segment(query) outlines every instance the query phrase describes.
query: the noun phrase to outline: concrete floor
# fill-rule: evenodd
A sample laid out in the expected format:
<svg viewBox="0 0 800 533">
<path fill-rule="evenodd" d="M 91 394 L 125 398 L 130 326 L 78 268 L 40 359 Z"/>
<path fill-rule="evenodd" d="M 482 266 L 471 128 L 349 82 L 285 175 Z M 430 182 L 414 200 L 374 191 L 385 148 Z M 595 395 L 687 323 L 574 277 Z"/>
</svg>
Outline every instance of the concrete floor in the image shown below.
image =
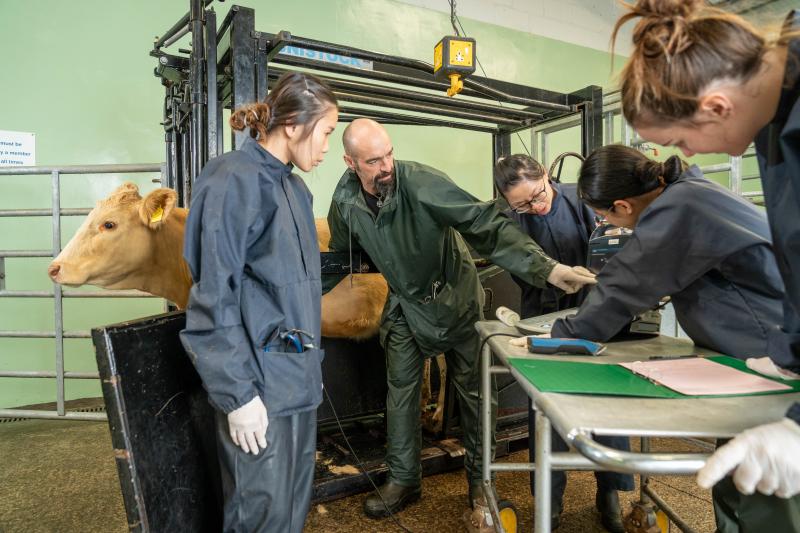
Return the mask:
<svg viewBox="0 0 800 533">
<path fill-rule="evenodd" d="M 0 532 L 124 533 L 127 529 L 108 428 L 104 422 L 31 421 L 0 422 Z M 442 532 L 463 531 L 460 519 L 466 500 L 466 486 L 462 470 L 425 478 L 423 485 L 423 499 L 397 516 L 413 532 L 431 531 Z M 312 507 L 305 530 L 309 532 L 391 532 L 400 530 L 389 521 L 374 521 L 364 517 L 361 510 L 364 494 Z M 691 478 L 665 477 L 654 480 L 654 488 L 699 532 L 714 532 L 714 526 L 709 492 L 700 490 Z M 569 474 L 564 513 L 559 533 L 601 532 L 593 506 L 595 485 L 592 473 L 574 472 Z M 502 496 L 513 501 L 520 512 L 522 531 L 532 531 L 533 505 L 528 486 L 528 476 L 524 472 L 499 475 L 498 490 Z M 669 450 L 694 450 L 689 444 L 669 442 Z M 527 461 L 527 452 L 519 452 L 505 459 L 511 461 Z M 627 493 L 621 498 L 626 508 L 636 493 Z M 665 449 L 666 442 L 654 441 L 653 450 Z"/>
</svg>

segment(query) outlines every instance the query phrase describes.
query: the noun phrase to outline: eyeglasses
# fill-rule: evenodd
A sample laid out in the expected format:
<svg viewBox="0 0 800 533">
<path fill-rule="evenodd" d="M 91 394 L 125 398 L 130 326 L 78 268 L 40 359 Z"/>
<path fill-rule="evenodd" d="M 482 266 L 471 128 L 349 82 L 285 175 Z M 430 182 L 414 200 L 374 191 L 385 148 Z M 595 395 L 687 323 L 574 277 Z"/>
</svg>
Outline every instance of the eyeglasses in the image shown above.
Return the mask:
<svg viewBox="0 0 800 533">
<path fill-rule="evenodd" d="M 515 213 L 522 214 L 529 212 L 532 207 L 536 205 L 545 203 L 548 195 L 547 186 L 547 182 L 546 179 L 542 188 L 539 192 L 534 194 L 531 199 L 522 204 L 512 208 Z"/>
</svg>

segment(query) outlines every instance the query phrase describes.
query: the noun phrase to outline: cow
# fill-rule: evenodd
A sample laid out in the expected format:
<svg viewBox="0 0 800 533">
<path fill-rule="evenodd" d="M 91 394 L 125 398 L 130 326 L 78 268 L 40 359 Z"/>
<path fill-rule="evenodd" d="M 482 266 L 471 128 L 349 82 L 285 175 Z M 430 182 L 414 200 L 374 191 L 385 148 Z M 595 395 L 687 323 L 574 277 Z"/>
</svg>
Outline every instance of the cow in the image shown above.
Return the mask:
<svg viewBox="0 0 800 533">
<path fill-rule="evenodd" d="M 142 198 L 135 183 L 125 183 L 104 200 L 99 201 L 67 245 L 48 267 L 48 274 L 55 283 L 71 286 L 88 284 L 110 289 L 136 289 L 171 300 L 180 310 L 186 307 L 192 282 L 190 272 L 182 256 L 184 230 L 188 211 L 176 206 L 177 195 L 174 190 L 166 188 L 155 189 Z M 388 293 L 388 286 L 381 274 L 354 274 L 351 279 L 345 279 L 322 298 L 322 336 L 338 338 L 366 339 L 375 335 L 379 329 L 381 313 Z M 327 251 L 330 236 L 325 219 L 316 219 L 321 250 Z"/>
<path fill-rule="evenodd" d="M 171 300 L 179 309 L 185 309 L 192 283 L 190 272 L 182 256 L 183 238 L 188 210 L 176 206 L 177 194 L 173 189 L 157 188 L 143 197 L 134 183 L 124 183 L 105 199 L 98 202 L 69 242 L 48 267 L 48 274 L 55 283 L 71 286 L 88 284 L 110 289 L 136 289 Z M 388 294 L 388 286 L 383 276 L 377 273 L 349 275 L 321 298 L 322 336 L 362 340 L 377 335 L 383 308 Z M 426 426 L 437 433 L 441 428 L 444 389 L 441 385 L 436 412 L 426 417 Z M 326 219 L 316 219 L 319 249 L 327 252 L 330 234 Z M 426 363 L 422 406 L 426 410 L 431 397 L 429 359 Z M 444 356 L 439 356 L 440 383 L 444 383 Z"/>
</svg>

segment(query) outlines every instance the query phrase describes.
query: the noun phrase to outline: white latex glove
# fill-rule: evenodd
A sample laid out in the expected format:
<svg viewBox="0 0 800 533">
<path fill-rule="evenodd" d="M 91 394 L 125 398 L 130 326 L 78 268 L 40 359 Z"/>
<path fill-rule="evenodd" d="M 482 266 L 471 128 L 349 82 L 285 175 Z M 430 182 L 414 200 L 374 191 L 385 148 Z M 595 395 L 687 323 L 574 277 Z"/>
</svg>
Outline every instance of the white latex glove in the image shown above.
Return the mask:
<svg viewBox="0 0 800 533">
<path fill-rule="evenodd" d="M 752 494 L 756 489 L 763 494 L 788 498 L 800 493 L 800 425 L 785 417 L 782 421 L 760 426 L 747 430 L 717 450 L 698 473 L 697 482 L 702 488 L 710 488 L 733 469 L 733 480 L 738 490 L 744 494 Z"/>
<path fill-rule="evenodd" d="M 800 379 L 800 375 L 785 369 L 779 367 L 768 357 L 762 357 L 758 358 L 750 358 L 746 360 L 746 366 L 750 369 L 766 376 L 784 379 Z"/>
<path fill-rule="evenodd" d="M 585 284 L 596 284 L 595 275 L 587 269 L 579 266 L 573 267 L 569 267 L 559 263 L 555 267 L 548 276 L 547 282 L 563 290 L 568 294 L 577 293 Z"/>
<path fill-rule="evenodd" d="M 267 410 L 260 397 L 256 396 L 250 401 L 227 415 L 230 436 L 235 445 L 240 447 L 246 453 L 257 455 L 260 451 L 259 446 L 262 450 L 267 448 L 266 434 L 268 425 Z"/>
</svg>

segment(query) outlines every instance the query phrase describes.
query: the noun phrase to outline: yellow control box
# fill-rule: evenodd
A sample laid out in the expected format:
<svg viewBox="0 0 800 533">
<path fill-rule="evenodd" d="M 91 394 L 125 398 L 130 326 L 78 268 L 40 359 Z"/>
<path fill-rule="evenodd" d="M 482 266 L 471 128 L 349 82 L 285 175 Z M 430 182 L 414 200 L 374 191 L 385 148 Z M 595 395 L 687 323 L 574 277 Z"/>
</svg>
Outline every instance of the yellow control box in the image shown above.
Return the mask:
<svg viewBox="0 0 800 533">
<path fill-rule="evenodd" d="M 447 96 L 454 96 L 463 90 L 463 77 L 475 72 L 476 42 L 473 38 L 454 36 L 445 36 L 434 48 L 434 64 L 433 69 L 434 77 L 438 79 L 449 79 L 451 85 L 447 92 Z"/>
<path fill-rule="evenodd" d="M 437 77 L 445 78 L 452 74 L 468 75 L 475 71 L 475 59 L 476 41 L 472 38 L 453 36 L 445 36 L 434 48 L 434 75 Z"/>
</svg>

